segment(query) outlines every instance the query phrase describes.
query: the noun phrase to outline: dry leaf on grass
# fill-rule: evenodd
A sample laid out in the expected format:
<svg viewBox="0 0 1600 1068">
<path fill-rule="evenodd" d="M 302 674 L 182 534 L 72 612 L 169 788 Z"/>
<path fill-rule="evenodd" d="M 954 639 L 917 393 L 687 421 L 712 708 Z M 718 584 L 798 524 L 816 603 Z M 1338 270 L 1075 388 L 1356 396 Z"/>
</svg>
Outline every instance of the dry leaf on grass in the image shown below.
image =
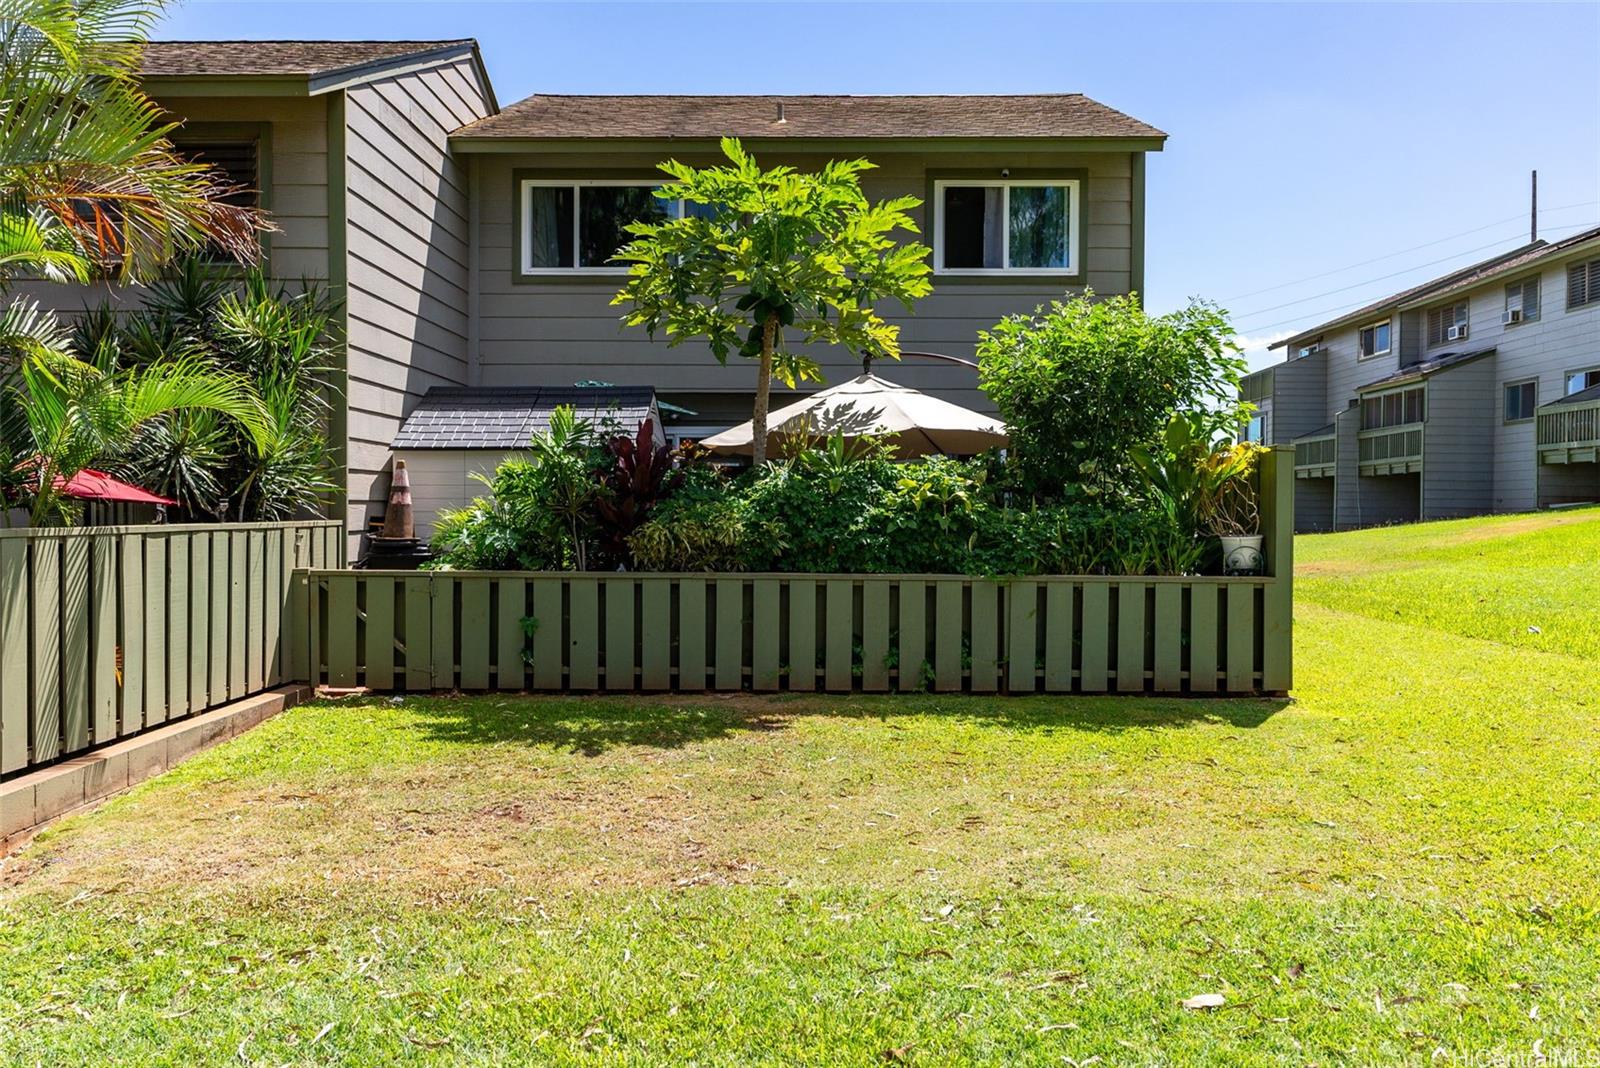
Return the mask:
<svg viewBox="0 0 1600 1068">
<path fill-rule="evenodd" d="M 1182 1007 L 1188 1010 L 1195 1011 L 1214 1010 L 1222 1007 L 1225 1003 L 1224 995 L 1217 993 L 1203 993 L 1184 999 L 1181 1003 Z"/>
</svg>

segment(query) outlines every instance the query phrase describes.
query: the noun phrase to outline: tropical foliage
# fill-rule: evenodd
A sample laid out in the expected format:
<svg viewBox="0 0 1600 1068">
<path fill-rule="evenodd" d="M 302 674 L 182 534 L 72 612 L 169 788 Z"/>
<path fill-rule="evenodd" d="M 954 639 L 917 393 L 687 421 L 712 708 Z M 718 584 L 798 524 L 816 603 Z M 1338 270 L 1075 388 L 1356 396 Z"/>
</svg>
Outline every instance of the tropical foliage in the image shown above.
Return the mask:
<svg viewBox="0 0 1600 1068">
<path fill-rule="evenodd" d="M 1135 450 L 1156 445 L 1177 411 L 1201 413 L 1207 428 L 1235 430 L 1250 408 L 1239 399 L 1237 384 L 1247 365 L 1237 356 L 1228 319 L 1221 310 L 1200 300 L 1163 317 L 1147 315 L 1133 295 L 1096 301 L 1092 293 L 1067 301 L 1057 301 L 1028 315 L 1012 315 L 980 335 L 978 350 L 982 388 L 996 405 L 1008 427 L 1017 489 L 1042 501 L 1125 495 L 1141 486 L 1131 461 Z"/>
<path fill-rule="evenodd" d="M 918 242 L 899 243 L 896 231 L 918 232 L 909 212 L 921 202 L 912 196 L 872 204 L 860 189 L 860 175 L 875 166 L 865 159 L 829 162 L 817 173 L 782 166 L 763 171 L 735 138 L 722 139 L 727 165 L 697 168 L 672 160 L 660 166 L 672 181 L 656 191 L 657 198 L 686 206 L 680 217 L 628 225 L 635 238 L 616 255 L 630 266 L 630 278 L 613 303 L 630 305 L 624 322 L 667 335 L 669 346 L 703 338 L 721 363 L 736 353 L 759 364 L 753 414 L 755 467 L 765 463 L 770 386 L 773 375 L 791 387 L 801 380 L 821 381 L 819 369 L 810 357 L 789 347 L 791 333 L 804 343 L 828 344 L 870 357 L 899 357 L 898 327 L 881 318 L 874 306 L 891 298 L 907 305 L 930 290 L 927 248 Z"/>
</svg>

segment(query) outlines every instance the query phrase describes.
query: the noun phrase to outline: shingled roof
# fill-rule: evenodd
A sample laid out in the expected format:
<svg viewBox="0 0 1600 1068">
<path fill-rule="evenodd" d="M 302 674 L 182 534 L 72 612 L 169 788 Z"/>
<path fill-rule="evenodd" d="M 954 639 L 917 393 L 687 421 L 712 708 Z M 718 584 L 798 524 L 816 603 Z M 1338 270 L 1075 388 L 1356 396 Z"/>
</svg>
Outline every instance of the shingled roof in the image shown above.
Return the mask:
<svg viewBox="0 0 1600 1068">
<path fill-rule="evenodd" d="M 434 41 L 272 41 L 250 40 L 218 41 L 151 41 L 144 50 L 140 73 L 153 77 L 250 77 L 291 76 L 320 77 L 387 61 L 465 48 L 476 48 L 476 41 L 469 39 Z"/>
<path fill-rule="evenodd" d="M 792 96 L 754 95 L 704 96 L 664 95 L 561 95 L 537 94 L 504 108 L 500 113 L 458 129 L 454 139 L 713 139 L 728 135 L 744 138 L 818 139 L 883 138 L 1116 138 L 1165 139 L 1165 132 L 1080 94 L 895 96 L 816 95 Z"/>
<path fill-rule="evenodd" d="M 534 435 L 548 429 L 551 414 L 558 406 L 572 406 L 580 418 L 597 425 L 614 424 L 631 435 L 646 418 L 656 417 L 654 389 L 647 386 L 550 386 L 509 388 L 437 387 L 430 389 L 400 427 L 392 444 L 393 449 L 524 449 Z M 660 436 L 660 421 L 656 419 L 656 432 Z"/>
</svg>

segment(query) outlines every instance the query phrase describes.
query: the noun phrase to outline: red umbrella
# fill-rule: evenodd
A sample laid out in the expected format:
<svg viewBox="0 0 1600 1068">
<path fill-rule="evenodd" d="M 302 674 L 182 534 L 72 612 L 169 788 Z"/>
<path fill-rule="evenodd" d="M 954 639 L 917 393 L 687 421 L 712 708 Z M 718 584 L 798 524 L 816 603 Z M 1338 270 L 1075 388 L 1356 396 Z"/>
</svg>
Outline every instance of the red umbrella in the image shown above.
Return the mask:
<svg viewBox="0 0 1600 1068">
<path fill-rule="evenodd" d="M 178 505 L 178 501 L 155 494 L 96 470 L 83 469 L 67 480 L 57 475 L 52 483 L 58 491 L 68 496 L 80 499 L 167 505 Z"/>
</svg>

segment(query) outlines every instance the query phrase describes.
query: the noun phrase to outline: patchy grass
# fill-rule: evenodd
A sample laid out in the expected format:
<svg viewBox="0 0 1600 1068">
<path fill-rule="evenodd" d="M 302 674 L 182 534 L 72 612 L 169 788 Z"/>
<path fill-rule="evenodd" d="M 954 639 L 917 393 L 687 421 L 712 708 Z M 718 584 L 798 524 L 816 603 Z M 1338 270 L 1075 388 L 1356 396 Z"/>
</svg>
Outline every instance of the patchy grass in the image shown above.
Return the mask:
<svg viewBox="0 0 1600 1068">
<path fill-rule="evenodd" d="M 1306 568 L 1380 558 L 1393 569 L 1377 580 L 1329 567 L 1300 587 L 1295 703 L 1096 699 L 440 699 L 327 703 L 298 709 L 44 835 L 0 869 L 0 1063 L 331 1064 L 570 1062 L 826 1063 L 993 1061 L 1028 1063 L 1430 1063 L 1471 1054 L 1600 1053 L 1600 721 L 1595 649 L 1563 616 L 1537 636 L 1493 628 L 1562 585 L 1545 572 L 1600 552 L 1593 512 L 1301 539 Z M 1455 611 L 1463 570 L 1510 579 L 1491 609 Z M 1567 580 L 1574 615 L 1594 611 L 1592 578 Z M 1181 999 L 1213 991 L 1227 998 L 1221 1011 L 1185 1011 Z M 1412 583 L 1396 612 L 1366 582 Z"/>
</svg>

